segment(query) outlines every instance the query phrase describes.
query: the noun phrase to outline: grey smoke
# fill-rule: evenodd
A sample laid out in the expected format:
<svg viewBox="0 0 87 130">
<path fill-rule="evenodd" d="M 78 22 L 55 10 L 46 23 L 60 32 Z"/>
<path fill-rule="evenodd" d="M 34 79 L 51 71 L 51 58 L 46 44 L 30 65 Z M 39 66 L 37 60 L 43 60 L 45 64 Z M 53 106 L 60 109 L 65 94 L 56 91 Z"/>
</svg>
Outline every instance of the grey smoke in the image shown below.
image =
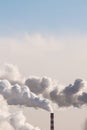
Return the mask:
<svg viewBox="0 0 87 130">
<path fill-rule="evenodd" d="M 76 81 L 75 79 L 74 85 L 71 84 L 64 89 L 63 92 L 64 93 L 70 95 L 76 94 L 78 91 L 79 93 L 79 91 L 84 85 L 83 80 L 81 79 L 77 79 Z"/>
<path fill-rule="evenodd" d="M 10 130 L 39 130 L 39 128 L 38 127 L 34 127 L 27 122 L 25 117 L 22 112 L 10 113 L 9 114 L 8 105 L 20 105 L 28 107 L 41 108 L 51 112 L 53 111 L 51 105 L 50 106 L 50 101 L 53 103 L 57 104 L 59 108 L 64 107 L 72 107 L 70 106 L 76 107 L 80 107 L 84 105 L 87 105 L 87 91 L 86 86 L 87 88 L 87 82 L 82 79 L 76 79 L 73 84 L 68 84 L 70 85 L 64 86 L 61 90 L 60 87 L 61 87 L 60 84 L 58 84 L 56 80 L 52 80 L 52 79 L 45 76 L 43 77 L 36 77 L 34 76 L 27 78 L 22 75 L 21 74 L 16 66 L 9 64 L 7 64 L 0 72 L 0 128 L 1 130 L 5 130 L 6 128 Z M 87 130 L 87 119 L 85 122 L 84 130 Z M 4 96 L 4 100 L 3 98 Z"/>
<path fill-rule="evenodd" d="M 42 93 L 48 88 L 49 90 L 48 86 L 49 88 L 52 84 L 51 79 L 46 77 L 38 78 L 40 77 L 31 77 L 25 81 L 25 84 L 29 87 L 31 91 L 37 94 L 41 94 Z"/>
<path fill-rule="evenodd" d="M 87 103 L 87 93 L 85 92 L 83 92 L 81 96 L 80 94 L 78 97 L 78 100 L 82 103 L 80 104 L 86 105 Z"/>
<path fill-rule="evenodd" d="M 14 103 L 16 105 L 18 104 L 27 106 L 28 107 L 32 106 L 32 102 L 34 103 L 34 107 L 42 107 L 43 105 L 43 109 L 51 110 L 53 108 L 51 108 L 48 100 L 50 100 L 52 102 L 57 104 L 59 108 L 60 107 L 69 107 L 71 106 L 76 107 L 80 107 L 87 104 L 87 92 L 83 89 L 86 88 L 87 84 L 84 80 L 80 79 L 76 79 L 74 83 L 64 87 L 60 92 L 60 86 L 57 82 L 56 80 L 52 80 L 51 78 L 45 77 L 37 77 L 33 76 L 28 78 L 23 77 L 16 66 L 7 64 L 3 70 L 2 72 L 1 70 L 0 77 L 1 80 L 0 85 L 0 91 L 3 96 L 7 99 L 8 104 L 10 104 L 10 105 Z M 5 82 L 2 82 L 2 78 L 4 81 Z M 4 83 L 8 81 L 9 83 Z M 5 81 L 6 79 L 7 81 Z M 42 96 L 42 100 L 41 98 Z"/>
<path fill-rule="evenodd" d="M 82 106 L 82 105 L 87 103 L 86 93 L 83 92 L 81 95 L 80 93 L 86 85 L 84 80 L 80 79 L 76 79 L 74 83 L 75 84 L 71 84 L 67 86 L 60 91 L 59 90 L 60 85 L 57 84 L 49 78 L 45 77 L 41 78 L 37 78 L 33 77 L 34 78 L 30 78 L 25 81 L 25 83 L 30 89 L 30 90 L 38 95 L 42 95 L 45 98 L 47 98 L 58 105 L 58 107 L 68 107 L 72 106 L 74 107 L 78 107 Z M 44 83 L 43 83 L 44 85 L 42 85 L 42 81 L 44 81 Z M 44 79 L 46 80 L 43 80 Z"/>
<path fill-rule="evenodd" d="M 12 86 L 8 80 L 1 80 L 0 83 L 0 94 L 4 96 L 3 97 L 8 101 L 6 102 L 10 105 L 23 105 L 27 107 L 41 108 L 46 110 L 48 111 L 52 111 L 52 109 L 50 105 L 49 101 L 43 98 L 39 97 L 35 94 L 31 92 L 27 86 L 23 85 L 21 86 L 17 84 L 13 85 Z"/>
<path fill-rule="evenodd" d="M 80 106 L 80 101 L 82 100 L 78 100 L 79 94 L 78 96 L 78 92 L 80 92 L 80 91 L 85 85 L 84 81 L 81 79 L 79 79 L 75 80 L 75 81 L 73 85 L 71 84 L 63 89 L 59 94 L 57 88 L 50 92 L 50 94 L 51 100 L 58 104 L 59 107 L 67 107 L 71 106 L 78 107 Z"/>
</svg>

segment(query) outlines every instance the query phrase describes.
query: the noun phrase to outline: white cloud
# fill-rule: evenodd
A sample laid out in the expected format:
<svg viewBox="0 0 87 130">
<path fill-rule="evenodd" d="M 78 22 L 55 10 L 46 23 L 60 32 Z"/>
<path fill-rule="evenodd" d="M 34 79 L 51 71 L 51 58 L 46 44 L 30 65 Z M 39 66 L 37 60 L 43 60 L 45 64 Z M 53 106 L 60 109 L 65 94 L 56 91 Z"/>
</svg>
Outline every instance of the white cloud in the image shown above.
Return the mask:
<svg viewBox="0 0 87 130">
<path fill-rule="evenodd" d="M 12 130 L 41 130 L 37 127 L 34 127 L 27 122 L 25 116 L 24 116 L 22 111 L 19 111 L 14 113 L 10 113 L 9 111 L 9 107 L 4 98 L 0 95 L 0 130 L 7 130 L 5 129 Z"/>
</svg>

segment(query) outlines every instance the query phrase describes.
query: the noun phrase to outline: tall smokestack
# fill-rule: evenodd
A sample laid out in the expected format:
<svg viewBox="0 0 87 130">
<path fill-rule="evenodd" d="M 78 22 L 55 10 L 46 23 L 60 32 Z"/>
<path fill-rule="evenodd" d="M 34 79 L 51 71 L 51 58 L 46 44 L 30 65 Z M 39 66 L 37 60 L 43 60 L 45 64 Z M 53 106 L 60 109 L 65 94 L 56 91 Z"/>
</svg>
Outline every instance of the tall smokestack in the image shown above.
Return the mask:
<svg viewBox="0 0 87 130">
<path fill-rule="evenodd" d="M 50 130 L 54 130 L 54 113 L 50 113 Z"/>
</svg>

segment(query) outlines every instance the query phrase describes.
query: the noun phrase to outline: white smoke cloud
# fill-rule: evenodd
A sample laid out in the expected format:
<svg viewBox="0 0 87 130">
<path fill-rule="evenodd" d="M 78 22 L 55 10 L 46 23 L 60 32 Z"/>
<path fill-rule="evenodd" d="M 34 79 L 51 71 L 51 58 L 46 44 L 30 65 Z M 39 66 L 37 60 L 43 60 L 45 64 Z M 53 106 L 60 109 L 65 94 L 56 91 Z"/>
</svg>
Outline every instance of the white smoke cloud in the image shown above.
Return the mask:
<svg viewBox="0 0 87 130">
<path fill-rule="evenodd" d="M 45 93 L 43 92 L 46 90 L 50 91 L 52 88 L 54 84 L 54 80 L 53 82 L 52 79 L 47 77 L 41 77 L 43 78 L 35 77 L 32 77 L 28 78 L 25 82 L 25 84 L 29 87 L 31 91 L 37 94 Z"/>
<path fill-rule="evenodd" d="M 1 72 L 0 75 L 0 94 L 2 94 L 7 101 L 8 104 L 11 105 L 23 105 L 29 107 L 40 108 L 44 109 L 48 111 L 52 111 L 52 108 L 48 100 L 47 100 L 43 98 L 38 97 L 37 95 L 30 91 L 29 87 L 28 87 L 25 85 L 24 85 L 23 81 L 24 83 L 24 76 L 21 75 L 17 67 L 18 66 L 15 66 L 11 64 L 5 64 L 5 68 L 4 66 L 3 70 L 0 71 Z"/>
<path fill-rule="evenodd" d="M 53 79 L 43 76 L 45 77 L 32 77 L 26 78 L 23 76 L 22 76 L 17 67 L 13 65 L 7 64 L 3 70 L 4 71 L 0 71 L 0 94 L 3 96 L 0 96 L 0 103 L 1 101 L 0 108 L 0 128 L 1 130 L 5 130 L 6 128 L 10 130 L 39 130 L 39 128 L 38 127 L 34 127 L 27 122 L 26 123 L 26 119 L 22 112 L 10 113 L 9 113 L 8 109 L 8 105 L 22 105 L 28 107 L 41 108 L 51 112 L 53 111 L 51 105 L 50 106 L 50 101 L 58 105 L 59 108 L 64 107 L 69 107 L 71 106 L 76 107 L 80 107 L 84 105 L 87 105 L 87 91 L 86 86 L 87 88 L 87 82 L 81 79 L 76 79 L 74 83 L 64 87 L 61 90 L 60 86 L 61 87 L 56 80 L 51 80 Z M 85 125 L 84 130 L 87 130 L 87 123 L 85 123 Z M 4 100 L 3 98 L 4 96 Z M 7 104 L 6 102 L 7 100 Z"/>
<path fill-rule="evenodd" d="M 78 107 L 82 106 L 82 105 L 87 103 L 87 93 L 83 91 L 85 89 L 83 88 L 87 86 L 87 82 L 83 81 L 85 80 L 80 79 L 76 79 L 73 85 L 71 84 L 66 87 L 65 85 L 65 88 L 61 90 L 59 87 L 61 86 L 55 82 L 51 79 L 46 77 L 41 78 L 37 78 L 33 77 L 34 78 L 30 78 L 25 81 L 25 84 L 29 87 L 31 91 L 39 95 L 40 93 L 43 97 L 47 98 L 58 105 L 60 107 L 68 107 L 72 106 L 74 107 Z"/>
<path fill-rule="evenodd" d="M 3 118 L 7 118 L 5 117 L 9 116 L 9 111 L 8 110 L 7 103 L 2 96 L 1 94 L 0 96 L 0 121 L 2 117 Z"/>
<path fill-rule="evenodd" d="M 4 98 L 0 95 L 0 130 L 7 130 L 5 129 L 12 130 L 39 130 L 39 128 L 38 127 L 34 127 L 27 122 L 25 116 L 24 116 L 22 111 L 13 113 L 10 113 L 9 110 L 8 105 Z"/>
<path fill-rule="evenodd" d="M 5 79 L 9 80 L 11 84 L 13 84 L 17 83 L 22 84 L 24 82 L 24 78 L 19 71 L 18 67 L 15 65 L 9 64 L 5 64 L 3 68 L 2 66 L 2 69 L 0 71 L 0 79 Z"/>
<path fill-rule="evenodd" d="M 33 126 L 26 122 L 26 120 L 25 116 L 24 116 L 22 111 L 15 113 L 10 116 L 9 120 L 10 124 L 15 128 L 13 129 L 22 130 L 40 130 L 38 127 L 34 128 Z"/>
<path fill-rule="evenodd" d="M 0 130 L 6 130 L 6 128 L 10 130 L 14 130 L 14 129 L 10 124 L 8 121 L 8 116 L 9 118 L 10 114 L 8 110 L 8 106 L 6 102 L 2 96 L 0 94 Z"/>
<path fill-rule="evenodd" d="M 43 98 L 41 98 L 37 96 L 33 93 L 31 92 L 27 86 L 23 85 L 21 86 L 17 84 L 13 85 L 12 86 L 8 80 L 1 80 L 0 83 L 0 94 L 2 94 L 5 99 L 6 99 L 8 104 L 11 105 L 23 105 L 27 107 L 41 108 L 46 110 L 48 111 L 52 111 L 52 109 L 48 100 L 46 100 Z"/>
<path fill-rule="evenodd" d="M 50 105 L 49 100 L 58 105 L 58 107 L 68 107 L 72 106 L 75 107 L 79 107 L 87 104 L 87 93 L 85 89 L 87 85 L 87 82 L 81 79 L 76 79 L 74 83 L 64 87 L 63 89 L 60 89 L 60 86 L 56 80 L 52 80 L 51 78 L 45 77 L 39 78 L 41 77 L 30 77 L 27 79 L 23 76 L 20 73 L 18 69 L 18 68 L 13 65 L 9 65 L 9 64 L 5 66 L 7 67 L 2 72 L 5 72 L 2 74 L 1 72 L 0 90 L 0 92 L 4 97 L 7 101 L 9 105 L 24 105 L 28 107 L 33 107 L 38 108 L 36 107 L 42 108 L 49 111 L 52 111 L 52 107 Z M 1 80 L 4 79 L 6 80 Z"/>
</svg>

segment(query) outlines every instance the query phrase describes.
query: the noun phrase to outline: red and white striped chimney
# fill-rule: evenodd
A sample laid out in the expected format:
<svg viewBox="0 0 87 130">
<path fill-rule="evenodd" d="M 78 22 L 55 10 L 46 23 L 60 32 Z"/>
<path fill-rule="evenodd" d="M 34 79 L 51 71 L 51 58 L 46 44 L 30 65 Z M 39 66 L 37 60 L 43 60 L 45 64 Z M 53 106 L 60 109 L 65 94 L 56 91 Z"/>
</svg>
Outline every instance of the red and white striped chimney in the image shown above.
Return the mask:
<svg viewBox="0 0 87 130">
<path fill-rule="evenodd" d="M 50 113 L 50 130 L 54 130 L 54 113 Z"/>
</svg>

